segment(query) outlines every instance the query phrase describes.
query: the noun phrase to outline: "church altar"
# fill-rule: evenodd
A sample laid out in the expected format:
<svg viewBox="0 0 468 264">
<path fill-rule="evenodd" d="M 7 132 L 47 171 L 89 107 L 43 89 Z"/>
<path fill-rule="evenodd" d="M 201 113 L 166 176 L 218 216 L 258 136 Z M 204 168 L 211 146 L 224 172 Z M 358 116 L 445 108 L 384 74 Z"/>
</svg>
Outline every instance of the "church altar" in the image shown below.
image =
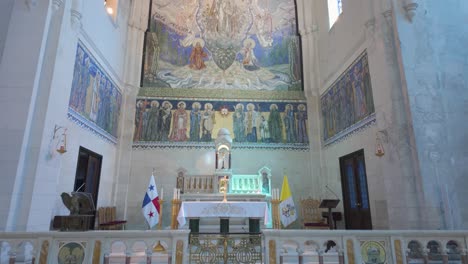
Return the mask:
<svg viewBox="0 0 468 264">
<path fill-rule="evenodd" d="M 270 223 L 268 206 L 266 202 L 238 202 L 232 201 L 224 202 L 210 201 L 190 201 L 188 202 L 182 202 L 177 218 L 180 227 L 183 227 L 187 223 L 186 218 L 207 218 L 205 217 L 214 218 L 263 218 L 265 224 Z"/>
</svg>

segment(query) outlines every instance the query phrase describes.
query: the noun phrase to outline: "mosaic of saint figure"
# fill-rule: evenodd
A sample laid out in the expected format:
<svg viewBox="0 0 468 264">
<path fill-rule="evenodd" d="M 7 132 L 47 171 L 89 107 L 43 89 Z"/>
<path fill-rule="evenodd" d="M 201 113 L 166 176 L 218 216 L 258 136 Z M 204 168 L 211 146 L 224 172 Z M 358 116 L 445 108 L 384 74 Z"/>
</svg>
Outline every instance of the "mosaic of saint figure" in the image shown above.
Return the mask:
<svg viewBox="0 0 468 264">
<path fill-rule="evenodd" d="M 286 136 L 286 142 L 289 143 L 295 143 L 296 141 L 296 124 L 295 115 L 293 110 L 293 106 L 291 104 L 287 104 L 285 107 L 284 117 L 284 121 Z"/>
<path fill-rule="evenodd" d="M 186 141 L 187 139 L 187 133 L 188 115 L 186 111 L 186 103 L 182 101 L 177 104 L 178 109 L 174 111 L 173 116 L 172 131 L 171 136 L 171 140 L 176 141 Z"/>
<path fill-rule="evenodd" d="M 206 66 L 204 62 L 204 58 L 208 56 L 203 50 L 202 42 L 203 43 L 205 42 L 201 39 L 199 39 L 194 41 L 194 43 L 192 51 L 189 58 L 190 62 L 189 67 L 192 69 L 196 70 L 200 70 L 206 68 Z"/>
<path fill-rule="evenodd" d="M 159 126 L 158 137 L 158 141 L 168 141 L 169 137 L 169 134 L 171 126 L 171 122 L 172 114 L 171 110 L 172 108 L 172 104 L 168 101 L 163 101 L 162 106 L 159 111 L 159 115 L 158 122 Z"/>
<path fill-rule="evenodd" d="M 192 109 L 190 113 L 190 141 L 200 141 L 200 135 L 201 117 L 202 113 L 201 112 L 201 104 L 198 102 L 194 102 L 192 105 Z"/>
<path fill-rule="evenodd" d="M 245 118 L 244 105 L 240 103 L 236 105 L 235 110 L 233 116 L 233 121 L 234 137 L 234 141 L 239 142 L 244 142 L 245 140 Z"/>
<path fill-rule="evenodd" d="M 206 103 L 204 106 L 204 110 L 202 114 L 201 126 L 202 130 L 202 135 L 201 140 L 207 142 L 213 141 L 212 140 L 212 131 L 216 122 L 215 119 L 215 113 L 213 110 L 213 105 L 210 103 Z"/>
<path fill-rule="evenodd" d="M 307 125 L 307 113 L 306 108 L 304 104 L 299 104 L 298 106 L 298 110 L 296 114 L 297 124 L 297 142 L 300 143 L 307 143 L 309 142 L 308 138 Z"/>
<path fill-rule="evenodd" d="M 146 130 L 145 137 L 144 135 L 144 140 L 149 141 L 156 141 L 159 127 L 158 126 L 159 106 L 159 102 L 155 100 L 152 100 L 150 104 L 151 108 L 147 111 L 148 115 L 148 124 Z"/>
<path fill-rule="evenodd" d="M 248 104 L 247 105 L 247 110 L 248 110 L 245 116 L 246 141 L 250 142 L 257 142 L 257 125 L 258 113 L 255 109 L 255 105 L 251 103 L 250 103 Z"/>
<path fill-rule="evenodd" d="M 276 104 L 271 104 L 270 107 L 270 114 L 268 120 L 270 135 L 272 142 L 277 143 L 283 142 L 282 141 L 282 134 L 283 126 L 280 113 Z"/>
</svg>

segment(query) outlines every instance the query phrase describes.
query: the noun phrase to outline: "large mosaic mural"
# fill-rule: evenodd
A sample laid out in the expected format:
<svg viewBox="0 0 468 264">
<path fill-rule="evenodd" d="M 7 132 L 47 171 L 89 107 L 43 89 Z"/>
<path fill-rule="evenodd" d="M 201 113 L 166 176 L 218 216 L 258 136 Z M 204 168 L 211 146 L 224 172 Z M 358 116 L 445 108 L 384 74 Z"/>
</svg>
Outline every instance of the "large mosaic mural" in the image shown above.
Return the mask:
<svg viewBox="0 0 468 264">
<path fill-rule="evenodd" d="M 296 14 L 294 0 L 187 0 L 180 1 L 163 0 L 153 0 L 150 22 L 150 32 L 146 34 L 142 83 L 144 87 L 176 88 L 225 89 L 258 90 L 284 90 L 293 91 L 302 90 L 301 51 L 296 26 Z"/>
<path fill-rule="evenodd" d="M 367 54 L 365 51 L 337 80 L 331 87 L 321 95 L 321 103 L 323 138 L 325 145 L 332 143 L 341 138 L 362 127 L 375 121 L 375 112 L 372 92 L 371 81 Z"/>
<path fill-rule="evenodd" d="M 72 84 L 69 103 L 68 118 L 109 141 L 116 143 L 116 139 L 117 135 L 122 98 L 121 92 L 92 56 L 80 41 L 77 47 Z"/>
<path fill-rule="evenodd" d="M 307 107 L 305 102 L 274 102 L 258 101 L 254 102 L 198 100 L 194 99 L 186 100 L 171 100 L 164 98 L 145 98 L 139 97 L 136 102 L 136 109 L 134 139 L 134 147 L 181 146 L 212 146 L 220 128 L 226 128 L 230 131 L 234 147 L 253 147 L 308 148 Z"/>
</svg>

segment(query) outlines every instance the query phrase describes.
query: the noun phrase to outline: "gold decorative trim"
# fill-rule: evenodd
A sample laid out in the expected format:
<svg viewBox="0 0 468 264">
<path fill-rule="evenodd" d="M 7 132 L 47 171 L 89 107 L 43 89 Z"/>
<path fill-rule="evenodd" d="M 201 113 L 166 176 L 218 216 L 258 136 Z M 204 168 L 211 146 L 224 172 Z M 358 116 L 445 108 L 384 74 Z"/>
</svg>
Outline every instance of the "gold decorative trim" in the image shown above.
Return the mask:
<svg viewBox="0 0 468 264">
<path fill-rule="evenodd" d="M 43 241 L 41 248 L 41 251 L 39 260 L 39 264 L 47 264 L 47 259 L 49 247 L 49 241 Z"/>
<path fill-rule="evenodd" d="M 396 259 L 396 264 L 403 264 L 403 257 L 401 247 L 401 241 L 399 240 L 394 240 L 394 244 Z"/>
<path fill-rule="evenodd" d="M 348 264 L 355 264 L 355 258 L 353 246 L 353 241 L 350 239 L 348 239 L 346 243 L 347 250 Z"/>
<path fill-rule="evenodd" d="M 99 264 L 100 262 L 101 246 L 101 242 L 100 240 L 96 240 L 95 243 L 93 253 L 92 263 L 95 264 Z"/>
<path fill-rule="evenodd" d="M 175 263 L 178 264 L 182 264 L 183 262 L 183 242 L 182 240 L 178 240 L 176 244 L 176 258 Z"/>
<path fill-rule="evenodd" d="M 275 240 L 270 240 L 269 243 L 269 263 L 272 264 L 276 264 L 276 244 Z"/>
<path fill-rule="evenodd" d="M 169 88 L 141 87 L 138 93 L 138 97 L 166 97 L 189 98 L 210 98 L 233 99 L 243 99 L 276 100 L 305 100 L 306 98 L 303 91 L 276 91 L 236 90 L 214 89 L 191 89 Z"/>
</svg>

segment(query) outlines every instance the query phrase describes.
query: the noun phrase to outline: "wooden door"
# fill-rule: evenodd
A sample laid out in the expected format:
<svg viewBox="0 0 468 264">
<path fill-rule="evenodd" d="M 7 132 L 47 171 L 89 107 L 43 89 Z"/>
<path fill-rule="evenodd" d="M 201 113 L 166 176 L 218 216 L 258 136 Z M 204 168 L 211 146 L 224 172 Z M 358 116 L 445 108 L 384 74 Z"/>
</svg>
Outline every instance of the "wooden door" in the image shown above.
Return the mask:
<svg viewBox="0 0 468 264">
<path fill-rule="evenodd" d="M 368 193 L 367 180 L 364 155 L 364 150 L 360 150 L 342 157 L 339 159 L 340 165 L 342 186 L 346 229 L 372 229 L 372 226 Z"/>
<path fill-rule="evenodd" d="M 98 192 L 99 188 L 101 167 L 102 160 L 102 156 L 85 148 L 81 147 L 80 146 L 75 179 L 74 191 L 84 192 L 91 193 L 95 207 L 97 206 Z"/>
</svg>

